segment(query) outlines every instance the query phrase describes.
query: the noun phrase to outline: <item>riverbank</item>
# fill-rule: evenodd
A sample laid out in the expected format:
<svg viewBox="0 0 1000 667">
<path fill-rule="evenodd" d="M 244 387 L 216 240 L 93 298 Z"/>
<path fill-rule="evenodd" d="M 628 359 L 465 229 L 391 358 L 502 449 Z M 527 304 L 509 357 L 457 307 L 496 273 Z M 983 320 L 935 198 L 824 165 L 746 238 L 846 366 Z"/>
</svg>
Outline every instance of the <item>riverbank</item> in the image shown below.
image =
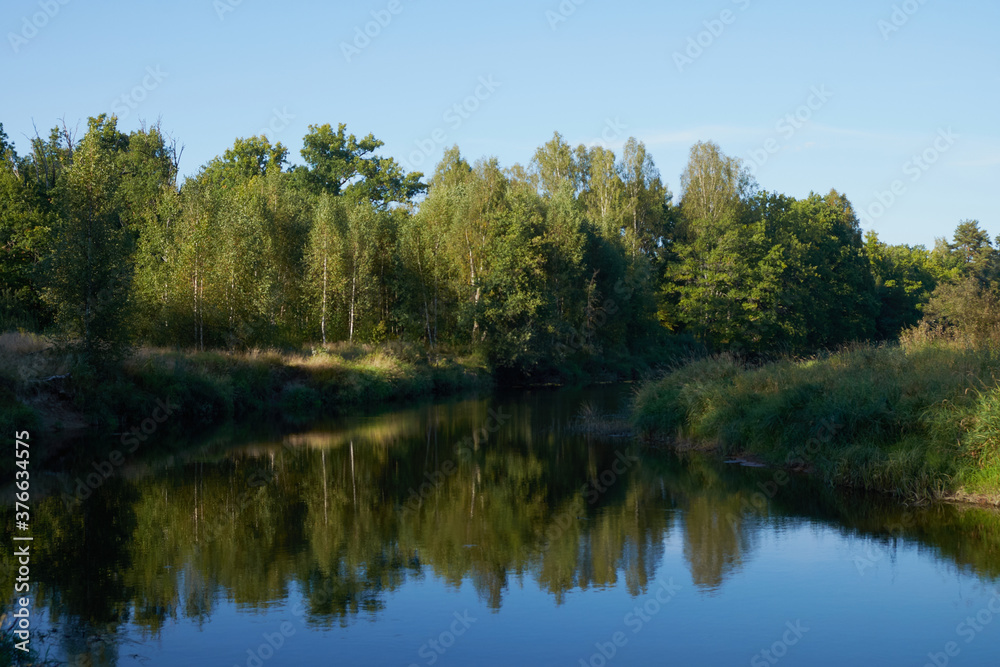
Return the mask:
<svg viewBox="0 0 1000 667">
<path fill-rule="evenodd" d="M 141 348 L 108 378 L 89 375 L 44 338 L 22 334 L 3 334 L 0 345 L 0 429 L 40 431 L 54 436 L 78 433 L 127 433 L 134 428 L 162 428 L 173 430 L 214 425 L 241 418 L 272 419 L 294 425 L 305 424 L 320 417 L 423 398 L 491 388 L 493 381 L 483 360 L 475 355 L 445 354 L 430 357 L 419 347 L 401 344 L 369 345 L 336 344 L 304 351 L 199 352 Z"/>
<path fill-rule="evenodd" d="M 569 357 L 557 364 L 547 359 L 529 371 L 491 367 L 483 352 L 446 348 L 430 354 L 422 345 L 397 341 L 377 345 L 337 343 L 300 350 L 200 351 L 141 347 L 116 371 L 100 377 L 90 375 L 43 335 L 7 332 L 0 335 L 0 430 L 29 429 L 49 432 L 114 430 L 134 419 L 146 419 L 158 400 L 180 401 L 183 423 L 214 424 L 245 417 L 274 418 L 302 425 L 316 417 L 383 403 L 454 394 L 499 386 L 511 388 L 632 381 L 653 372 L 654 365 L 691 355 L 697 346 L 686 337 L 669 337 L 635 355 L 619 349 L 594 358 Z"/>
<path fill-rule="evenodd" d="M 660 438 L 732 456 L 745 456 L 771 466 L 810 471 L 831 484 L 889 493 L 910 500 L 951 499 L 1000 505 L 1000 352 L 993 350 L 972 349 L 947 342 L 923 342 L 892 346 L 859 346 L 805 360 L 789 359 L 753 366 L 727 354 L 693 361 L 644 386 L 637 395 L 633 416 L 636 429 L 647 437 Z"/>
</svg>

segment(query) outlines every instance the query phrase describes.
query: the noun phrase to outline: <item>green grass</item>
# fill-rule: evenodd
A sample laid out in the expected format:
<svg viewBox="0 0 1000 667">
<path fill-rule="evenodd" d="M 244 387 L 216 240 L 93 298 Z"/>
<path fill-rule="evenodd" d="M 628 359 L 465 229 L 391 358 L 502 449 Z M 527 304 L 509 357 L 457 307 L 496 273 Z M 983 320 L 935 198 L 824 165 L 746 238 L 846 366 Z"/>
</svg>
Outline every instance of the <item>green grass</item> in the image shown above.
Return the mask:
<svg viewBox="0 0 1000 667">
<path fill-rule="evenodd" d="M 772 465 L 807 467 L 834 484 L 887 492 L 916 500 L 953 495 L 996 496 L 1000 489 L 1000 355 L 996 350 L 967 348 L 955 344 L 923 342 L 903 345 L 859 346 L 805 360 L 787 359 L 752 367 L 727 354 L 692 361 L 643 386 L 638 393 L 632 419 L 642 433 L 696 441 L 717 448 L 724 454 L 748 454 Z"/>
<path fill-rule="evenodd" d="M 321 416 L 426 397 L 485 388 L 490 383 L 486 369 L 474 359 L 453 357 L 431 360 L 418 347 L 392 343 L 377 346 L 337 344 L 296 353 L 269 351 L 253 351 L 245 353 L 144 351 L 127 364 L 117 392 L 110 388 L 101 392 L 101 396 L 114 396 L 113 403 L 104 402 L 109 410 L 127 400 L 123 393 L 139 388 L 139 403 L 166 397 L 182 406 L 180 412 L 202 423 L 211 423 L 251 416 L 267 416 L 300 425 Z M 132 415 L 144 414 L 142 406 L 132 406 L 127 412 Z"/>
<path fill-rule="evenodd" d="M 25 334 L 4 334 L 0 341 L 0 427 L 10 430 L 88 426 L 97 433 L 127 430 L 152 416 L 159 400 L 180 406 L 166 428 L 173 429 L 211 425 L 242 418 L 268 418 L 299 426 L 323 416 L 352 411 L 369 411 L 382 405 L 488 388 L 492 383 L 483 359 L 473 355 L 443 354 L 430 358 L 419 346 L 396 343 L 377 345 L 338 344 L 298 351 L 257 350 L 248 352 L 186 351 L 145 348 L 130 357 L 116 373 L 100 375 L 69 360 L 43 339 Z M 70 377 L 51 380 L 52 375 L 67 373 Z"/>
</svg>

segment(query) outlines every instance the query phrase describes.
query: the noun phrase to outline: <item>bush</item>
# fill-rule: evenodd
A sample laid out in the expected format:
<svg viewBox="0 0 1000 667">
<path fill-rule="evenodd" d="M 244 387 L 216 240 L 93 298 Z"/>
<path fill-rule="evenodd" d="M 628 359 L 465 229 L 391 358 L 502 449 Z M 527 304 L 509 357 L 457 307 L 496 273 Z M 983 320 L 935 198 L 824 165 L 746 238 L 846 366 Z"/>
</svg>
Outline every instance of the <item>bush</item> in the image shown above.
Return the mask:
<svg viewBox="0 0 1000 667">
<path fill-rule="evenodd" d="M 995 347 L 1000 345 L 1000 286 L 992 282 L 985 282 L 976 276 L 969 276 L 958 281 L 943 283 L 936 288 L 924 310 L 924 318 L 918 326 L 904 333 L 904 339 L 913 342 L 931 342 L 935 340 L 954 341 L 973 347 Z"/>
</svg>

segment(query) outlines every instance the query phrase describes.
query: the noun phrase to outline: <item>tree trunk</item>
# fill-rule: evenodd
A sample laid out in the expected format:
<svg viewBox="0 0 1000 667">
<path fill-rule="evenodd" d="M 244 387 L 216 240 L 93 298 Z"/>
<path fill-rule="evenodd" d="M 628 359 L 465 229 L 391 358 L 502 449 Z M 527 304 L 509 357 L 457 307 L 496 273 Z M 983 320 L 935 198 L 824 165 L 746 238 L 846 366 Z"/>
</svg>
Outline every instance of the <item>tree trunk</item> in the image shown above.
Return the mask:
<svg viewBox="0 0 1000 667">
<path fill-rule="evenodd" d="M 355 322 L 356 294 L 357 273 L 355 269 L 352 273 L 352 279 L 351 294 L 349 314 L 349 341 L 353 342 L 353 337 Z"/>
<path fill-rule="evenodd" d="M 321 317 L 321 326 L 322 342 L 325 347 L 327 342 L 326 335 L 327 290 L 328 272 L 328 258 L 324 254 L 323 267 L 323 281 L 322 294 Z"/>
</svg>

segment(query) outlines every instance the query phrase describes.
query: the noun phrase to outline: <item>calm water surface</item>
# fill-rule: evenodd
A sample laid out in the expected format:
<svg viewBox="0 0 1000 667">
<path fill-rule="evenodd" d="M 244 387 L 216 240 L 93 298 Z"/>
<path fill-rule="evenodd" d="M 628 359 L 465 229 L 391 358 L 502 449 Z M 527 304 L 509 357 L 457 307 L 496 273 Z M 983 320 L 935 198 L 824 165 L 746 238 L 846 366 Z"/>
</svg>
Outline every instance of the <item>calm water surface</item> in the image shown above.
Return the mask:
<svg viewBox="0 0 1000 667">
<path fill-rule="evenodd" d="M 613 386 L 583 390 L 547 390 L 432 405 L 339 422 L 294 435 L 218 435 L 196 449 L 170 456 L 144 447 L 81 503 L 66 503 L 79 473 L 47 476 L 35 486 L 50 497 L 34 502 L 36 622 L 49 634 L 38 645 L 74 665 L 210 665 L 256 667 L 286 665 L 593 665 L 999 665 L 1000 652 L 1000 517 L 986 510 L 948 506 L 916 508 L 832 491 L 803 478 L 776 485 L 774 471 L 651 450 L 615 433 L 586 436 L 573 424 L 582 410 L 619 411 L 630 388 Z M 1 584 L 12 591 L 12 556 L 5 552 Z M 9 535 L 13 516 L 8 506 L 2 515 Z"/>
</svg>

